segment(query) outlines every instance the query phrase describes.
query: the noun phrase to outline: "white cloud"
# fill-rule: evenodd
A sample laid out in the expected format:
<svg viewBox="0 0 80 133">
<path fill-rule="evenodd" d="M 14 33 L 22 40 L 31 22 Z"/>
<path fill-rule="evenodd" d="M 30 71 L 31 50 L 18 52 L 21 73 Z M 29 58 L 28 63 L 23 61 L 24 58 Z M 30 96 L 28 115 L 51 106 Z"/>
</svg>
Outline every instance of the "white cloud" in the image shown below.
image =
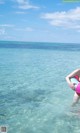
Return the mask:
<svg viewBox="0 0 80 133">
<path fill-rule="evenodd" d="M 0 24 L 0 27 L 12 28 L 14 27 L 14 25 L 8 24 Z"/>
<path fill-rule="evenodd" d="M 24 30 L 31 32 L 35 30 L 34 29 L 30 27 L 28 27 Z"/>
<path fill-rule="evenodd" d="M 41 18 L 48 20 L 51 25 L 58 27 L 70 28 L 75 29 L 80 29 L 80 7 L 77 7 L 77 8 L 66 11 L 56 12 L 50 13 L 46 13 L 41 16 Z"/>
<path fill-rule="evenodd" d="M 18 8 L 26 10 L 24 9 L 39 9 L 39 7 L 34 5 L 30 4 L 29 0 L 14 0 L 17 2 L 18 6 Z"/>
<path fill-rule="evenodd" d="M 1 28 L 0 29 L 0 35 L 4 35 L 5 33 L 5 29 Z"/>
<path fill-rule="evenodd" d="M 20 11 L 18 11 L 14 13 L 18 14 L 28 14 L 26 12 Z"/>
<path fill-rule="evenodd" d="M 23 28 L 16 28 L 15 30 L 19 31 L 30 32 L 34 31 L 34 29 L 30 27 L 26 27 L 25 29 Z"/>
<path fill-rule="evenodd" d="M 6 35 L 6 29 L 9 28 L 14 28 L 14 25 L 8 24 L 0 24 L 0 35 Z"/>
<path fill-rule="evenodd" d="M 3 39 L 16 39 L 14 38 L 16 37 L 7 35 L 3 37 L 5 38 Z"/>
</svg>

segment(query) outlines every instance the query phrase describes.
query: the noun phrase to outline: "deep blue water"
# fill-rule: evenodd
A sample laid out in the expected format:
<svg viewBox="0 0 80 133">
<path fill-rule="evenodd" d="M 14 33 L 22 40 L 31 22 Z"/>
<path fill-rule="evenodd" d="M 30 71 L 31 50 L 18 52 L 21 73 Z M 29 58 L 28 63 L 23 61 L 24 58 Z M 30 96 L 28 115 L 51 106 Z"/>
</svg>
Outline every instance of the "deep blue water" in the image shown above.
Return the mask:
<svg viewBox="0 0 80 133">
<path fill-rule="evenodd" d="M 6 41 L 8 42 L 4 41 L 1 41 L 0 44 L 0 48 L 12 48 L 27 49 L 38 49 L 53 50 L 61 50 L 76 51 L 76 50 L 79 51 L 80 49 L 80 44 L 75 44 L 71 43 L 73 44 L 69 43 L 47 43 L 41 42 L 43 43 L 37 42 L 10 42 Z"/>
<path fill-rule="evenodd" d="M 50 43 L 38 43 L 9 42 L 0 42 L 0 125 L 6 125 L 8 128 L 8 132 L 11 133 L 65 133 L 79 133 L 80 131 L 80 102 L 76 107 L 72 108 L 71 109 L 71 105 L 74 93 L 68 86 L 65 80 L 65 76 L 75 69 L 80 67 L 80 45 L 78 44 L 72 44 Z"/>
</svg>

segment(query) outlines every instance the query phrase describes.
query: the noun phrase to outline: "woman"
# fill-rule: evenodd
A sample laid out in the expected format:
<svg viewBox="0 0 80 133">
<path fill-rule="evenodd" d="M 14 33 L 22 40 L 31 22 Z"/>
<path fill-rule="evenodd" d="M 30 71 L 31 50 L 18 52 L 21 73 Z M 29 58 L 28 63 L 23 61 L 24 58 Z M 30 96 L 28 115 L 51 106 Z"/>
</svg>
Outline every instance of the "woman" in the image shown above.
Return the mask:
<svg viewBox="0 0 80 133">
<path fill-rule="evenodd" d="M 74 98 L 73 97 L 73 102 L 72 106 L 73 106 L 79 101 L 80 95 L 80 94 L 76 93 L 75 89 L 75 85 L 80 82 L 80 69 L 77 69 L 75 70 L 67 76 L 66 75 L 66 80 L 70 88 L 75 91 Z M 75 81 L 74 82 L 73 84 L 71 80 L 72 80 L 73 77 Z"/>
</svg>

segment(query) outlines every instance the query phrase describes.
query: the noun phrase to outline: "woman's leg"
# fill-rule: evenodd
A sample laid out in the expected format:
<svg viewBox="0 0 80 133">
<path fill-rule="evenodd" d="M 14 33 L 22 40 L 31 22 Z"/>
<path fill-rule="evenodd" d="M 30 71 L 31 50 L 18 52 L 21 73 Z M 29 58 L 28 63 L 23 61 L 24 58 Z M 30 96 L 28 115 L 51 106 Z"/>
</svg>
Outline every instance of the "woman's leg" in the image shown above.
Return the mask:
<svg viewBox="0 0 80 133">
<path fill-rule="evenodd" d="M 77 104 L 80 98 L 80 96 L 75 92 L 73 99 L 72 107 L 73 105 L 74 107 L 76 103 Z"/>
</svg>

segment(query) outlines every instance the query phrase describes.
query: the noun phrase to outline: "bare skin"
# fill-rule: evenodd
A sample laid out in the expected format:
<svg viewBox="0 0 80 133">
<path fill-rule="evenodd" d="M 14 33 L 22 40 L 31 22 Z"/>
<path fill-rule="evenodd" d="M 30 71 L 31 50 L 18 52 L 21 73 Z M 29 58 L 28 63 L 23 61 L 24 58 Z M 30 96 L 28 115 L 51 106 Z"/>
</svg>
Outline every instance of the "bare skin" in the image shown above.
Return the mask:
<svg viewBox="0 0 80 133">
<path fill-rule="evenodd" d="M 66 80 L 70 88 L 75 91 L 75 84 L 72 83 L 70 79 L 77 75 L 79 76 L 79 83 L 80 81 L 80 69 L 77 69 L 75 70 L 67 76 L 66 75 Z M 73 101 L 72 106 L 74 106 L 77 102 L 78 104 L 79 98 L 80 100 L 80 95 L 79 95 L 75 92 L 73 99 Z"/>
</svg>

